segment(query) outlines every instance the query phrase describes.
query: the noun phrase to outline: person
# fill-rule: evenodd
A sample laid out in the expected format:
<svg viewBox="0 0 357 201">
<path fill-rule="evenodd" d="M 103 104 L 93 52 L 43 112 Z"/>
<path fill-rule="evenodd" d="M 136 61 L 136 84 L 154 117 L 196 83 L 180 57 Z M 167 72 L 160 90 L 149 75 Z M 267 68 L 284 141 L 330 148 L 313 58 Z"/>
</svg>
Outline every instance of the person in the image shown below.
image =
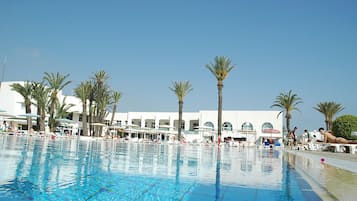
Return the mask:
<svg viewBox="0 0 357 201">
<path fill-rule="evenodd" d="M 290 144 L 291 142 L 294 147 L 296 144 L 296 134 L 295 133 L 297 129 L 297 127 L 293 127 L 295 128 L 289 132 L 289 138 Z"/>
<path fill-rule="evenodd" d="M 1 129 L 3 132 L 7 132 L 8 130 L 8 126 L 6 121 L 3 121 L 3 125 L 2 123 Z"/>
<path fill-rule="evenodd" d="M 303 144 L 310 142 L 310 135 L 307 129 L 304 129 L 303 138 Z"/>
<path fill-rule="evenodd" d="M 332 131 L 327 131 L 325 132 L 324 128 L 320 127 L 322 128 L 319 128 L 319 131 L 321 135 L 323 138 L 323 142 L 325 143 L 329 142 L 327 143 L 332 143 L 349 144 L 357 144 L 357 141 L 355 140 L 348 140 L 344 138 L 340 137 L 338 137 L 334 136 Z"/>
</svg>

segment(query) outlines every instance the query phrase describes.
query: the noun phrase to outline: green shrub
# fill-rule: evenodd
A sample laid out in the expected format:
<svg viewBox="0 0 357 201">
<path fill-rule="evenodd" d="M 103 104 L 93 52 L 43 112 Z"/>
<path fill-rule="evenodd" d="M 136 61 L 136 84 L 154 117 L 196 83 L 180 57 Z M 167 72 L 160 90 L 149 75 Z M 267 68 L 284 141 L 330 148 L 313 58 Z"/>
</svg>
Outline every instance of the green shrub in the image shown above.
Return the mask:
<svg viewBox="0 0 357 201">
<path fill-rule="evenodd" d="M 335 136 L 340 137 L 342 137 L 348 139 L 352 139 L 351 132 L 353 131 L 357 131 L 357 116 L 349 115 L 344 115 L 335 119 L 335 120 L 333 123 L 332 130 Z"/>
</svg>

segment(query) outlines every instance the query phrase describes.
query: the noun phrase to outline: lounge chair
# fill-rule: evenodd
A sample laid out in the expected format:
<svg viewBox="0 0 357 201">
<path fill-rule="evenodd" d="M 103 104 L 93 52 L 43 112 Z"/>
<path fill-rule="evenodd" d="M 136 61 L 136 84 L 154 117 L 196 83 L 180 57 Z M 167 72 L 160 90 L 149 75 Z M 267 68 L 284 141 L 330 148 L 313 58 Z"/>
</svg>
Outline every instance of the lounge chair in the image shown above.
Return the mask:
<svg viewBox="0 0 357 201">
<path fill-rule="evenodd" d="M 339 144 L 340 146 L 340 148 L 339 148 L 341 152 L 343 152 L 353 154 L 357 154 L 357 144 Z"/>
</svg>

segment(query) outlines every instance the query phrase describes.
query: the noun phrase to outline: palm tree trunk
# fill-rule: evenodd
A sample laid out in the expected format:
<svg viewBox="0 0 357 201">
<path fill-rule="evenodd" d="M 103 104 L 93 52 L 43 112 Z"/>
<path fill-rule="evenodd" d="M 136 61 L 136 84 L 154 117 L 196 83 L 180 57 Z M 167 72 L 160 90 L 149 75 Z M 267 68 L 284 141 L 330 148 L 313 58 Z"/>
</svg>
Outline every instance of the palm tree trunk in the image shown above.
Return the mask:
<svg viewBox="0 0 357 201">
<path fill-rule="evenodd" d="M 51 102 L 50 109 L 49 126 L 50 124 L 50 132 L 54 132 L 55 130 L 54 114 L 55 102 Z"/>
<path fill-rule="evenodd" d="M 116 109 L 117 108 L 115 104 L 113 107 L 112 117 L 111 118 L 110 125 L 113 125 L 114 118 Z"/>
<path fill-rule="evenodd" d="M 92 118 L 93 116 L 93 112 L 92 105 L 93 101 L 91 99 L 89 102 L 89 128 L 90 136 L 92 136 L 93 130 L 92 121 L 93 123 L 92 119 L 93 120 Z"/>
<path fill-rule="evenodd" d="M 325 123 L 326 129 L 327 131 L 331 128 L 330 127 L 329 125 L 330 125 L 328 120 L 326 118 Z"/>
<path fill-rule="evenodd" d="M 38 105 L 37 108 L 37 113 L 38 117 L 36 119 L 36 130 L 39 131 L 40 131 L 40 127 L 41 115 L 41 109 Z"/>
<path fill-rule="evenodd" d="M 97 122 L 101 123 L 104 123 L 105 111 L 101 111 L 99 117 L 98 116 L 99 121 Z M 100 134 L 100 138 L 103 132 L 103 126 L 101 126 L 97 129 L 100 129 L 98 130 L 99 132 L 98 133 Z"/>
<path fill-rule="evenodd" d="M 179 123 L 178 128 L 178 140 L 181 141 L 181 130 L 182 130 L 181 126 L 182 122 L 182 115 L 183 105 L 183 101 L 179 101 L 179 118 L 178 125 Z"/>
<path fill-rule="evenodd" d="M 41 109 L 40 125 L 40 131 L 45 131 L 45 117 L 46 119 L 45 111 Z"/>
<path fill-rule="evenodd" d="M 82 126 L 83 134 L 84 136 L 88 136 L 87 120 L 87 114 L 86 110 L 87 108 L 85 101 L 82 105 Z"/>
<path fill-rule="evenodd" d="M 286 120 L 286 124 L 288 132 L 292 131 L 290 129 L 290 119 L 287 115 Z"/>
<path fill-rule="evenodd" d="M 28 130 L 29 134 L 33 134 L 31 133 L 32 131 L 31 132 L 32 126 L 32 117 L 30 116 L 27 117 L 27 122 Z M 31 104 L 29 105 L 27 105 L 25 109 L 26 110 L 26 114 L 30 115 L 31 113 Z"/>
<path fill-rule="evenodd" d="M 223 82 L 221 81 L 219 81 L 217 85 L 218 89 L 218 145 L 220 145 L 221 138 L 222 126 L 222 96 Z"/>
</svg>

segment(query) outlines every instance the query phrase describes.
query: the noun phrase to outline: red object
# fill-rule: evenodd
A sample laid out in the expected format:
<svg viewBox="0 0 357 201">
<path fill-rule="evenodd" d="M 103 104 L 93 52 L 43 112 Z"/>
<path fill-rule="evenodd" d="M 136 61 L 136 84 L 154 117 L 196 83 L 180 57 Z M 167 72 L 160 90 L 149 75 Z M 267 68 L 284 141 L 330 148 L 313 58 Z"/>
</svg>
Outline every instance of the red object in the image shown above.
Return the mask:
<svg viewBox="0 0 357 201">
<path fill-rule="evenodd" d="M 324 163 L 325 161 L 325 159 L 323 158 L 321 158 L 321 162 Z"/>
<path fill-rule="evenodd" d="M 56 136 L 55 135 L 51 135 L 51 139 L 54 140 L 55 140 Z"/>
</svg>

